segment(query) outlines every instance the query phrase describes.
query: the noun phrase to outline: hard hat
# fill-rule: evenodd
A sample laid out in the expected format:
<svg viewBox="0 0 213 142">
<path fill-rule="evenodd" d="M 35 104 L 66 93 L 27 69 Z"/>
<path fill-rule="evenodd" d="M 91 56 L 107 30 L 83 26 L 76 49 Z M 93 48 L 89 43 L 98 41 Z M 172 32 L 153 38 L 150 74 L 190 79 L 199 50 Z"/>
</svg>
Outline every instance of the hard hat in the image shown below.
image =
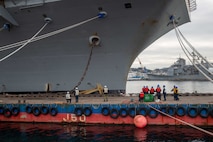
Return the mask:
<svg viewBox="0 0 213 142">
<path fill-rule="evenodd" d="M 78 90 L 78 87 L 74 88 L 77 90 Z"/>
<path fill-rule="evenodd" d="M 67 93 L 69 93 L 68 91 Z"/>
<path fill-rule="evenodd" d="M 106 88 L 108 86 L 105 85 L 104 87 Z"/>
</svg>

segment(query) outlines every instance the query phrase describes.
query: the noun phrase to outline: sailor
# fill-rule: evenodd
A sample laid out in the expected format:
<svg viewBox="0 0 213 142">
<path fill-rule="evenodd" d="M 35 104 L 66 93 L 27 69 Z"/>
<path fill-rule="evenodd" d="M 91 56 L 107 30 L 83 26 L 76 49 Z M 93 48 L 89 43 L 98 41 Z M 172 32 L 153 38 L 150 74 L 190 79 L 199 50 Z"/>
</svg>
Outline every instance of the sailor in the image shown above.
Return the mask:
<svg viewBox="0 0 213 142">
<path fill-rule="evenodd" d="M 154 91 L 153 85 L 150 89 L 150 94 L 154 94 L 155 90 Z"/>
<path fill-rule="evenodd" d="M 167 96 L 166 92 L 165 85 L 163 85 L 163 89 L 164 101 L 166 101 L 166 94 Z"/>
<path fill-rule="evenodd" d="M 139 95 L 139 102 L 143 102 L 144 98 L 144 93 L 141 91 Z"/>
<path fill-rule="evenodd" d="M 144 90 L 144 94 L 148 94 L 149 93 L 149 89 L 147 85 Z"/>
<path fill-rule="evenodd" d="M 103 91 L 104 95 L 104 103 L 106 101 L 107 103 L 108 99 L 108 88 L 105 84 Z"/>
<path fill-rule="evenodd" d="M 76 98 L 76 103 L 78 103 L 79 93 L 78 87 L 76 87 L 74 92 L 75 100 Z"/>
<path fill-rule="evenodd" d="M 173 91 L 174 99 L 175 100 L 179 100 L 178 95 L 178 87 L 174 85 L 174 88 L 170 91 Z"/>
<path fill-rule="evenodd" d="M 143 86 L 142 91 L 143 92 L 145 92 L 145 88 L 147 87 Z"/>
<path fill-rule="evenodd" d="M 157 85 L 157 86 L 156 90 L 158 99 L 161 100 L 161 90 L 160 85 Z"/>
<path fill-rule="evenodd" d="M 177 100 L 179 100 L 178 93 L 178 88 L 179 87 L 175 86 L 175 100 L 179 101 Z"/>
<path fill-rule="evenodd" d="M 67 92 L 66 95 L 66 99 L 67 103 L 71 103 L 71 96 L 69 92 Z"/>
</svg>

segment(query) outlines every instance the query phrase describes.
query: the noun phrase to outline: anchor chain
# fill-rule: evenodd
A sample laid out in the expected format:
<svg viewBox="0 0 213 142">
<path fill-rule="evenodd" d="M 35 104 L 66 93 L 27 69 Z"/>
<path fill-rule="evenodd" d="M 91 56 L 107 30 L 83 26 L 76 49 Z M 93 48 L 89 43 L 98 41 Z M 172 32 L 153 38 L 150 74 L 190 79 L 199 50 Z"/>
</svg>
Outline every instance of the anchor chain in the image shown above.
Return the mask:
<svg viewBox="0 0 213 142">
<path fill-rule="evenodd" d="M 86 67 L 81 78 L 80 79 L 80 80 L 77 84 L 71 91 L 72 93 L 76 87 L 80 86 L 80 85 L 84 79 L 84 77 L 85 77 L 87 72 L 90 65 L 91 60 L 92 58 L 93 50 L 94 46 L 92 46 L 90 52 L 89 59 L 88 59 Z"/>
</svg>

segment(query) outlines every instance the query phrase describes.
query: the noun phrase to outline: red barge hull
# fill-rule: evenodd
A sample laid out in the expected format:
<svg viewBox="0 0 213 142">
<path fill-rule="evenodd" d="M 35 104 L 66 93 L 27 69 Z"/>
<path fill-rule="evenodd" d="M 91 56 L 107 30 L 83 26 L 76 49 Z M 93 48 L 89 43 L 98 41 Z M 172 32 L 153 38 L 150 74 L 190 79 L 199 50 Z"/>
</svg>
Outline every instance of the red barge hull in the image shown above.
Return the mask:
<svg viewBox="0 0 213 142">
<path fill-rule="evenodd" d="M 142 115 L 146 117 L 148 125 L 184 125 L 184 124 L 174 119 L 164 115 L 156 111 L 145 104 L 131 104 L 127 105 L 115 104 L 108 105 L 104 104 L 80 104 L 76 105 L 72 104 L 51 104 L 53 105 L 45 104 L 2 104 L 0 107 L 0 121 L 13 122 L 36 122 L 59 123 L 71 123 L 94 124 L 134 124 L 134 117 L 137 115 Z M 151 106 L 163 112 L 168 114 L 173 117 L 184 121 L 194 125 L 203 126 L 213 126 L 213 105 L 202 104 L 198 105 L 193 105 L 183 104 L 179 105 L 173 104 L 163 105 L 155 104 L 151 104 Z"/>
</svg>

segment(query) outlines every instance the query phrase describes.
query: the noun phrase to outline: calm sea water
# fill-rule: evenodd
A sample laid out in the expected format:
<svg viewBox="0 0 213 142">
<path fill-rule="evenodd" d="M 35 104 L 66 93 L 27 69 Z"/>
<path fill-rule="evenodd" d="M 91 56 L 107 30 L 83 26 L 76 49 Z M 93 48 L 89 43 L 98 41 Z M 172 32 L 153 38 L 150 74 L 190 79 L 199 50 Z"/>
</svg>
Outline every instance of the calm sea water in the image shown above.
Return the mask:
<svg viewBox="0 0 213 142">
<path fill-rule="evenodd" d="M 191 93 L 197 91 L 195 92 L 202 93 L 213 93 L 213 83 L 212 83 L 209 81 L 147 81 L 143 80 L 141 81 L 128 81 L 126 87 L 126 93 L 138 93 L 140 92 L 142 87 L 144 86 L 148 86 L 150 88 L 152 85 L 155 89 L 159 84 L 162 88 L 164 84 L 165 85 L 168 93 L 170 93 L 170 91 L 173 87 L 174 85 L 178 86 L 180 94 L 181 93 Z"/>
<path fill-rule="evenodd" d="M 80 126 L 68 124 L 64 125 L 60 124 L 47 124 L 33 123 L 35 124 L 29 123 L 6 123 L 0 122 L 0 141 L 3 142 L 140 142 L 138 141 L 145 142 L 211 142 L 213 141 L 212 137 L 206 134 L 194 129 L 188 127 L 162 126 L 148 126 L 142 129 L 136 128 L 134 126 L 126 125 L 122 126 L 114 125 L 106 125 L 84 126 Z M 207 128 L 205 129 L 212 131 L 213 129 Z"/>
</svg>

